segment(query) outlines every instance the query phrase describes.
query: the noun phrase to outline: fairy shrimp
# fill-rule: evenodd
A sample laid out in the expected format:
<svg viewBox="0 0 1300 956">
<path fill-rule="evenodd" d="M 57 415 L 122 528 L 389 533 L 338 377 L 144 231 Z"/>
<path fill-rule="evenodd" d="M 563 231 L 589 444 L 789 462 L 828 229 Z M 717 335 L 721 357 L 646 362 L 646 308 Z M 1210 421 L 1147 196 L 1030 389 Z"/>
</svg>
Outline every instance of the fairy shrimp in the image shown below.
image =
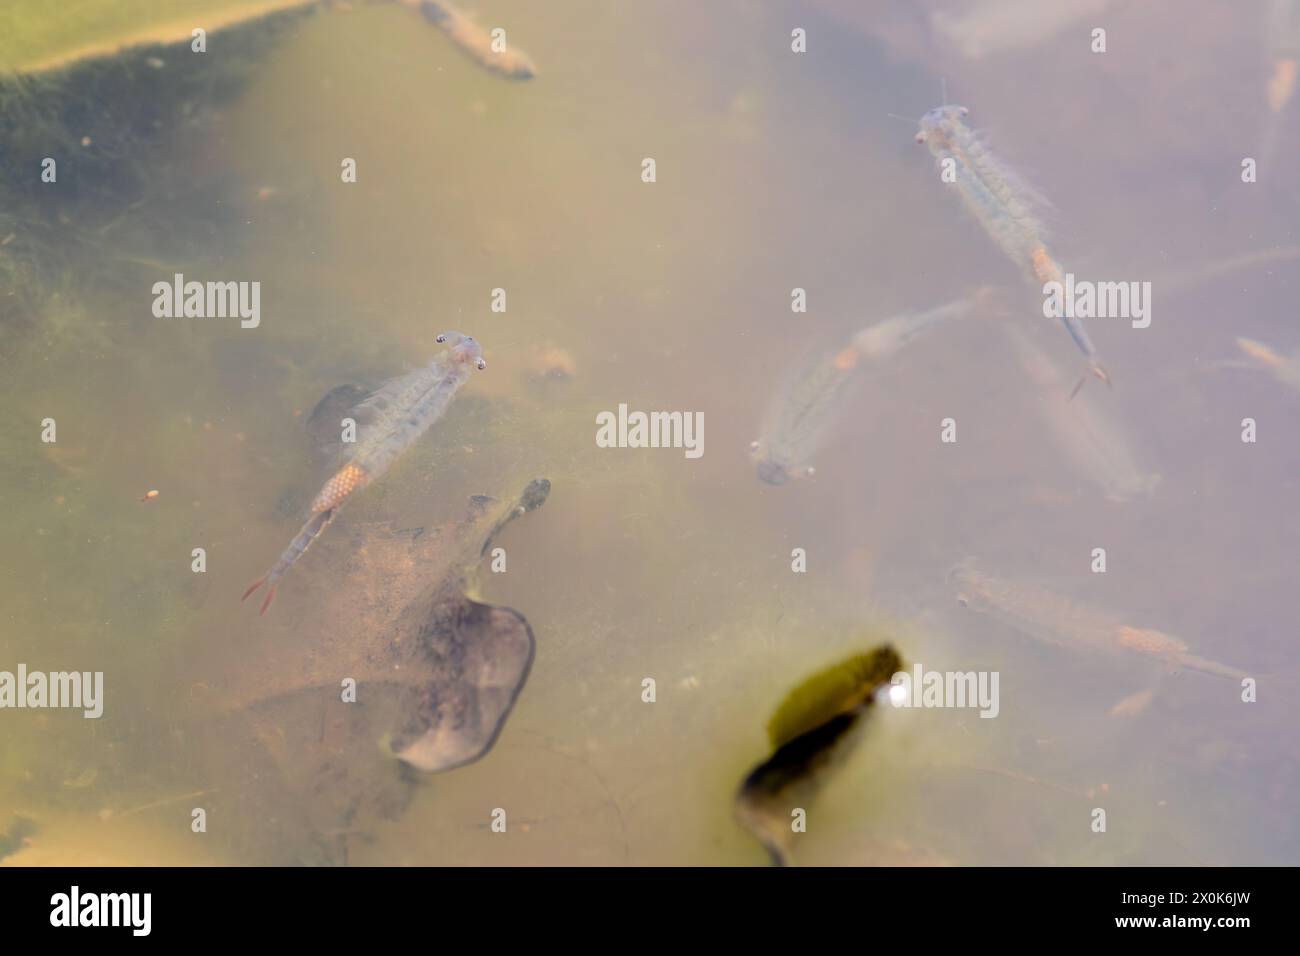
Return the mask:
<svg viewBox="0 0 1300 956">
<path fill-rule="evenodd" d="M 981 290 L 971 296 L 925 312 L 900 314 L 862 329 L 847 342 L 827 352 L 816 352 L 802 363 L 773 396 L 765 416 L 760 438 L 749 445 L 759 479 L 776 486 L 814 473 L 808 459 L 820 448 L 845 396 L 867 363 L 885 361 L 938 322 L 964 316 L 986 299 L 987 290 Z"/>
<path fill-rule="evenodd" d="M 1107 612 L 1077 603 L 1038 585 L 983 573 L 969 558 L 949 571 L 948 580 L 960 604 L 999 621 L 1022 634 L 1042 642 L 1079 651 L 1091 651 L 1123 657 L 1135 655 L 1157 661 L 1175 669 L 1192 670 L 1229 679 L 1242 679 L 1246 673 L 1230 666 L 1195 655 L 1181 639 L 1153 629 L 1133 627 Z"/>
<path fill-rule="evenodd" d="M 253 582 L 243 594 L 242 601 L 265 584 L 268 590 L 260 610 L 263 614 L 273 601 L 279 580 L 334 520 L 340 507 L 355 494 L 386 472 L 393 462 L 443 415 L 455 394 L 468 379 L 472 368 L 487 368 L 479 342 L 458 332 L 449 332 L 437 336 L 436 342 L 450 345 L 427 366 L 388 381 L 352 410 L 361 438 L 347 462 L 324 484 L 311 504 L 311 517 L 264 576 Z"/>
<path fill-rule="evenodd" d="M 508 45 L 503 39 L 498 50 L 496 38 L 446 0 L 400 0 L 406 7 L 417 7 L 426 19 L 443 31 L 450 40 L 470 57 L 486 69 L 511 79 L 520 80 L 530 79 L 536 75 L 536 67 L 526 53 Z"/>
<path fill-rule="evenodd" d="M 1256 360 L 1266 367 L 1272 369 L 1278 368 L 1285 362 L 1285 358 L 1270 347 L 1258 341 L 1238 336 L 1236 343 L 1241 351 L 1251 358 Z"/>
<path fill-rule="evenodd" d="M 1251 361 L 1250 367 L 1261 367 L 1270 371 L 1278 381 L 1300 391 L 1300 351 L 1290 356 L 1284 355 L 1264 343 L 1251 339 L 1239 337 L 1235 340 L 1238 347 Z"/>
<path fill-rule="evenodd" d="M 1005 165 L 963 121 L 970 111 L 963 106 L 945 105 L 931 110 L 921 118 L 916 141 L 927 146 L 942 167 L 949 159 L 955 164 L 957 189 L 965 207 L 1004 254 L 1041 286 L 1053 282 L 1063 282 L 1064 271 L 1047 248 L 1046 229 L 1036 210 L 1047 203 Z M 1062 315 L 1062 323 L 1088 364 L 1088 372 L 1109 385 L 1110 378 L 1097 359 L 1097 351 L 1078 317 Z"/>
</svg>

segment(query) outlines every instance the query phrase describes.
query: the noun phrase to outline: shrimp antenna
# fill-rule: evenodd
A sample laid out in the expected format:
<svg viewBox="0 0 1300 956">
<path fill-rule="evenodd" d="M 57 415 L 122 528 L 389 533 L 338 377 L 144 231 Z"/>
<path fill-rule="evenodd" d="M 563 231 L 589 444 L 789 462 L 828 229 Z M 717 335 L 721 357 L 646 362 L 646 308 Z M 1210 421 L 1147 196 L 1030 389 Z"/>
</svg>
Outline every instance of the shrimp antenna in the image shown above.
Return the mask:
<svg viewBox="0 0 1300 956">
<path fill-rule="evenodd" d="M 910 125 L 914 125 L 917 121 L 913 118 L 909 118 L 890 113 L 886 113 L 885 115 L 891 118 L 902 121 Z"/>
<path fill-rule="evenodd" d="M 940 80 L 941 82 L 941 105 L 945 107 L 948 105 L 948 97 L 946 83 L 946 76 L 941 76 Z"/>
</svg>

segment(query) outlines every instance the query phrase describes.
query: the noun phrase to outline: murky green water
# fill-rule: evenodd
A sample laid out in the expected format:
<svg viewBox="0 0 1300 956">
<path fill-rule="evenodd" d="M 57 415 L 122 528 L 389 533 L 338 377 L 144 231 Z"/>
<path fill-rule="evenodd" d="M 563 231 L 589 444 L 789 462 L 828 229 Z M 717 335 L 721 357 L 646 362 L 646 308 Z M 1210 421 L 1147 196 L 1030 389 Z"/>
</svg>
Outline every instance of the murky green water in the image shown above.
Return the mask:
<svg viewBox="0 0 1300 956">
<path fill-rule="evenodd" d="M 1249 267 L 1195 284 L 1163 280 L 1242 253 L 1300 245 L 1293 165 L 1300 125 L 1294 102 L 1275 118 L 1265 96 L 1274 68 L 1263 3 L 1090 3 L 1055 33 L 1030 20 L 1025 43 L 970 58 L 927 15 L 971 5 L 823 2 L 493 3 L 475 12 L 532 55 L 540 75 L 515 84 L 485 72 L 405 8 L 359 4 L 295 18 L 238 85 L 196 93 L 135 141 L 121 187 L 78 183 L 78 169 L 116 169 L 112 156 L 67 160 L 56 184 L 22 185 L 41 171 L 3 151 L 11 306 L 3 314 L 0 669 L 104 671 L 106 713 L 0 710 L 0 829 L 16 814 L 40 828 L 8 864 L 233 862 L 762 864 L 764 852 L 730 817 L 736 785 L 765 754 L 764 722 L 788 688 L 884 624 L 906 660 L 934 669 L 999 671 L 1001 712 L 880 710 L 865 738 L 819 796 L 796 854 L 800 863 L 1271 864 L 1298 862 L 1295 601 L 1300 397 L 1263 371 L 1213 367 L 1243 335 L 1289 353 L 1298 347 L 1296 261 Z M 292 775 L 302 720 L 280 727 L 222 716 L 213 673 L 292 683 L 295 650 L 310 654 L 313 602 L 343 586 L 384 594 L 384 573 L 348 582 L 351 551 L 369 528 L 445 527 L 476 493 L 508 498 L 537 475 L 554 483 L 547 505 L 504 532 L 508 572 L 482 575 L 483 597 L 525 614 L 538 644 L 531 675 L 496 745 L 481 762 L 419 782 L 406 806 L 337 813 L 338 791 Z M 995 323 L 1018 321 L 1066 371 L 1077 371 L 1070 341 L 1040 316 L 1041 301 L 946 191 L 910 120 L 939 103 L 941 81 L 995 150 L 1052 200 L 1053 252 L 1082 276 L 1155 282 L 1151 328 L 1097 319 L 1089 327 L 1116 387 L 1085 386 L 1163 479 L 1150 499 L 1109 502 L 1051 442 L 1036 390 Z M 448 327 L 479 337 L 488 360 L 431 433 L 349 509 L 289 575 L 265 618 L 238 596 L 292 538 L 321 479 L 302 427 L 317 399 L 341 382 L 370 384 L 428 361 Z M 758 480 L 746 451 L 775 387 L 796 357 L 892 314 L 947 302 L 984 283 L 1007 289 L 1013 315 L 971 318 L 928 337 L 865 377 L 817 458 L 815 477 L 775 488 Z M 955 602 L 946 572 L 970 555 L 1007 576 L 1028 578 L 1259 676 L 1259 702 L 1243 704 L 1235 682 L 1036 642 Z M 597 447 L 595 415 L 618 407 L 703 412 L 705 453 Z M 151 285 L 172 277 L 261 282 L 261 321 L 154 318 Z M 79 108 L 75 73 L 58 97 L 32 86 L 27 125 L 0 134 L 39 145 L 31 115 L 65 131 L 120 120 L 123 101 Z M 145 89 L 197 67 L 184 47 L 140 68 Z M 1111 715 L 1121 698 L 1155 687 L 1141 714 Z M 387 765 L 345 785 L 402 786 Z M 1089 51 L 1091 27 L 1106 27 L 1108 52 Z M 1242 158 L 1259 159 L 1259 182 L 1241 182 Z M 790 312 L 792 288 L 808 290 L 807 314 Z M 341 158 L 357 159 L 357 183 L 340 182 Z M 808 53 L 789 51 L 793 28 L 808 30 Z M 191 832 L 192 808 L 208 810 L 207 833 Z M 1107 573 L 1089 571 L 1094 547 L 1107 549 Z M 791 549 L 807 550 L 807 573 L 791 573 Z M 957 419 L 957 443 L 939 442 L 945 417 Z M 1239 440 L 1244 417 L 1258 421 L 1257 443 Z M 192 548 L 206 549 L 207 572 L 191 572 Z M 1104 835 L 1089 828 L 1095 806 L 1109 815 Z M 40 442 L 44 418 L 57 421 L 57 442 Z M 641 181 L 643 158 L 656 159 L 657 182 Z M 490 310 L 494 288 L 507 289 L 507 311 Z M 493 809 L 507 811 L 508 832 L 492 832 Z"/>
</svg>

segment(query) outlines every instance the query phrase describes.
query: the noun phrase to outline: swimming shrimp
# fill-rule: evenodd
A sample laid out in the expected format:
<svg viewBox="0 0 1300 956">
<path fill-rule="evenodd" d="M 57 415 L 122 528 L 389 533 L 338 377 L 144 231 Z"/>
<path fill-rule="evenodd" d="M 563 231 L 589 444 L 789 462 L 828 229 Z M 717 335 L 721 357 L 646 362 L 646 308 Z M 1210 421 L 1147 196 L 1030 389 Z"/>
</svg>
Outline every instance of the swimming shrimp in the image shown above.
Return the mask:
<svg viewBox="0 0 1300 956">
<path fill-rule="evenodd" d="M 538 71 L 528 55 L 517 48 L 498 43 L 493 34 L 484 29 L 446 0 L 398 0 L 405 6 L 417 8 L 427 20 L 441 29 L 453 43 L 483 67 L 510 79 L 525 80 L 534 77 Z"/>
<path fill-rule="evenodd" d="M 971 296 L 921 313 L 905 313 L 889 318 L 860 330 L 845 344 L 827 353 L 817 353 L 797 371 L 774 396 L 765 417 L 761 437 L 749 446 L 760 479 L 770 484 L 778 485 L 814 473 L 808 459 L 820 446 L 850 384 L 858 380 L 858 373 L 864 361 L 880 361 L 892 356 L 932 326 L 944 320 L 962 317 L 977 305 L 987 300 L 991 290 L 982 289 Z"/>
<path fill-rule="evenodd" d="M 1034 209 L 1043 202 L 1001 162 L 963 121 L 969 112 L 965 107 L 945 105 L 931 110 L 922 117 L 915 141 L 926 145 L 941 165 L 950 158 L 956 165 L 956 184 L 965 206 L 1004 254 L 1041 285 L 1064 282 L 1064 272 L 1047 248 L 1045 240 L 1046 230 Z M 1109 376 L 1098 361 L 1096 350 L 1080 320 L 1075 316 L 1062 315 L 1064 327 L 1086 359 L 1090 373 L 1109 385 Z M 1082 378 L 1070 396 L 1084 383 Z"/>
<path fill-rule="evenodd" d="M 327 528 L 349 497 L 381 476 L 404 451 L 443 415 L 455 394 L 468 379 L 471 367 L 486 368 L 480 344 L 472 338 L 455 331 L 439 335 L 435 341 L 450 345 L 427 366 L 388 381 L 353 410 L 361 438 L 347 462 L 325 483 L 312 502 L 310 518 L 267 573 L 249 586 L 241 601 L 266 584 L 268 589 L 260 611 L 264 613 L 273 601 L 278 581 Z"/>
<path fill-rule="evenodd" d="M 1262 367 L 1270 371 L 1278 381 L 1300 391 L 1300 350 L 1289 356 L 1281 353 L 1263 343 L 1239 336 L 1236 340 L 1237 347 L 1250 359 L 1245 364 L 1249 367 L 1258 368 Z"/>
<path fill-rule="evenodd" d="M 1067 649 L 1113 655 L 1120 659 L 1133 656 L 1155 660 L 1173 669 L 1191 670 L 1235 680 L 1246 678 L 1247 672 L 1194 654 L 1182 639 L 1157 630 L 1129 626 L 1116 616 L 1073 601 L 1038 585 L 984 573 L 972 559 L 957 564 L 949 573 L 948 580 L 960 604 L 994 619 L 1031 638 Z"/>
</svg>

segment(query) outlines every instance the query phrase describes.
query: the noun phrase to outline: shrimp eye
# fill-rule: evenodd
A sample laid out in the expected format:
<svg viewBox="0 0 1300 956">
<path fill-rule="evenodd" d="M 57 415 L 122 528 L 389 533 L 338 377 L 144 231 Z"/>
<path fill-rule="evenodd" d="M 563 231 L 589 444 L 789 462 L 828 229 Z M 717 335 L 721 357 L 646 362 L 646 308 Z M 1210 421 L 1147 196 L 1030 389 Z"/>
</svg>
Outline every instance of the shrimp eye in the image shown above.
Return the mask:
<svg viewBox="0 0 1300 956">
<path fill-rule="evenodd" d="M 480 371 L 486 369 L 487 365 L 486 361 L 484 359 L 480 358 L 477 363 L 477 367 Z"/>
<path fill-rule="evenodd" d="M 757 440 L 753 440 L 749 445 L 749 449 L 753 452 L 757 452 L 760 447 L 760 442 Z"/>
<path fill-rule="evenodd" d="M 446 342 L 446 334 L 440 334 L 436 336 L 435 342 L 442 344 Z"/>
<path fill-rule="evenodd" d="M 962 118 L 968 116 L 970 112 L 968 108 L 964 107 L 959 107 L 959 114 Z"/>
<path fill-rule="evenodd" d="M 465 341 L 470 342 L 474 341 L 475 340 L 471 337 L 466 335 L 465 340 Z"/>
<path fill-rule="evenodd" d="M 919 144 L 924 144 L 926 139 L 924 132 L 918 132 L 915 137 L 915 142 Z"/>
</svg>

